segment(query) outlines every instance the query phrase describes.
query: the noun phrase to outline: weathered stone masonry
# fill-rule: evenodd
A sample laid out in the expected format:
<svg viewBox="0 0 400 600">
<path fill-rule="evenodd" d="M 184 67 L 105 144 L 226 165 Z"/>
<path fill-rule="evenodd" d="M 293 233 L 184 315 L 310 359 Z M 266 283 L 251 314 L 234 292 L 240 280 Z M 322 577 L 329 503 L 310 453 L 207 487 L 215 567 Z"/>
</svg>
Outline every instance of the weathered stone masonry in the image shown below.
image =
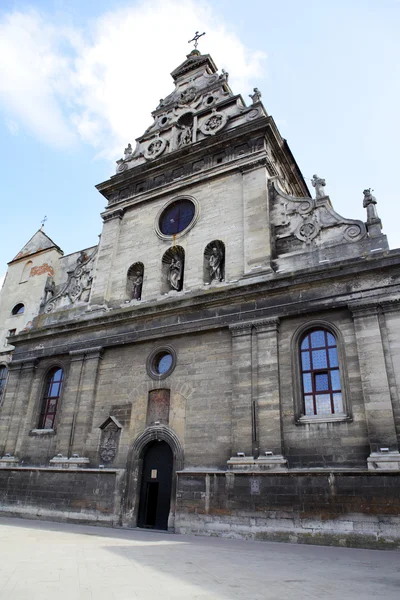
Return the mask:
<svg viewBox="0 0 400 600">
<path fill-rule="evenodd" d="M 172 74 L 176 89 L 152 112 L 154 122 L 117 163 L 117 174 L 97 186 L 107 201 L 99 245 L 66 256 L 40 229 L 9 265 L 9 273 L 0 298 L 1 327 L 4 334 L 16 323 L 16 332 L 0 350 L 0 368 L 8 372 L 0 402 L 0 513 L 130 527 L 145 526 L 211 535 L 369 547 L 400 548 L 400 397 L 400 250 L 389 250 L 370 190 L 363 190 L 367 222 L 343 218 L 334 211 L 323 179 L 313 176 L 316 198 L 312 198 L 288 146 L 255 92 L 251 107 L 229 89 L 227 73 L 219 74 L 212 58 L 194 51 Z M 327 346 L 306 350 L 313 366 L 304 367 L 300 345 L 315 331 Z M 18 301 L 26 310 L 15 317 L 11 312 Z M 155 453 L 164 443 L 171 449 L 162 456 Z M 63 382 L 59 389 L 52 381 L 56 371 Z"/>
</svg>

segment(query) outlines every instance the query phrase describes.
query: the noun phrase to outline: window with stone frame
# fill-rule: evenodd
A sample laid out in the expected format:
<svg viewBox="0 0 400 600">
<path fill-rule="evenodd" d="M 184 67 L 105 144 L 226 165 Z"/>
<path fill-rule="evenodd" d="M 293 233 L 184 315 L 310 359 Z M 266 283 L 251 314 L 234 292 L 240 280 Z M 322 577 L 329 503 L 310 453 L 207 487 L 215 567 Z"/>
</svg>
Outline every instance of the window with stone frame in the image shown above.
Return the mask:
<svg viewBox="0 0 400 600">
<path fill-rule="evenodd" d="M 55 367 L 49 371 L 46 377 L 41 407 L 41 412 L 38 427 L 38 429 L 54 429 L 56 414 L 61 394 L 64 377 L 63 369 L 59 367 Z"/>
<path fill-rule="evenodd" d="M 344 415 L 344 407 L 336 337 L 329 330 L 322 328 L 317 328 L 305 332 L 300 340 L 300 367 L 302 383 L 302 396 L 305 416 L 321 416 Z"/>
<path fill-rule="evenodd" d="M 8 371 L 6 366 L 2 365 L 0 365 L 0 405 L 1 407 L 2 403 L 4 397 L 6 384 L 7 382 Z"/>
</svg>

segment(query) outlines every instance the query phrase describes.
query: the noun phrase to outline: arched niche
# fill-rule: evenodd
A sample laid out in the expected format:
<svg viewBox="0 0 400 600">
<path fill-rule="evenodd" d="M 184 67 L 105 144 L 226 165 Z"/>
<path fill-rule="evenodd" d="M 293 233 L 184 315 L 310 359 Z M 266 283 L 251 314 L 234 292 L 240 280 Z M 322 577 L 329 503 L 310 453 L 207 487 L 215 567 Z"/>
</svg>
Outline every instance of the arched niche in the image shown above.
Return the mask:
<svg viewBox="0 0 400 600">
<path fill-rule="evenodd" d="M 162 258 L 162 280 L 161 293 L 167 293 L 172 290 L 181 291 L 183 287 L 185 256 L 185 250 L 180 246 L 172 246 L 164 254 Z"/>
<path fill-rule="evenodd" d="M 204 274 L 204 283 L 210 284 L 214 281 L 223 281 L 225 278 L 225 244 L 220 240 L 212 240 L 206 247 L 204 251 L 204 266 L 203 270 Z"/>
<path fill-rule="evenodd" d="M 144 272 L 144 265 L 140 262 L 136 262 L 129 267 L 127 274 L 127 280 L 126 291 L 128 300 L 141 300 Z"/>
<path fill-rule="evenodd" d="M 28 281 L 33 264 L 33 262 L 32 261 L 28 261 L 24 266 L 21 276 L 20 283 L 24 283 L 24 282 Z"/>
<path fill-rule="evenodd" d="M 192 143 L 193 137 L 194 114 L 188 111 L 183 114 L 178 118 L 177 122 L 179 130 L 178 131 L 178 147 L 184 147 Z"/>
</svg>

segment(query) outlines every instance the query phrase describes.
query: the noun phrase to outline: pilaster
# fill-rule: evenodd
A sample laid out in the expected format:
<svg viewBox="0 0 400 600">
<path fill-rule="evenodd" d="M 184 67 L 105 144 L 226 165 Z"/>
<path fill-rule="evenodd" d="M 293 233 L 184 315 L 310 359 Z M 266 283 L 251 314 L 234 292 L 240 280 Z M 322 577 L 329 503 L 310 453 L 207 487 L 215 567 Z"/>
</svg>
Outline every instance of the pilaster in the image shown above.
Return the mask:
<svg viewBox="0 0 400 600">
<path fill-rule="evenodd" d="M 71 452 L 77 415 L 77 409 L 79 405 L 79 397 L 81 392 L 85 355 L 86 350 L 75 350 L 69 352 L 70 358 L 70 364 L 66 384 L 62 394 L 61 404 L 58 417 L 56 421 L 57 436 L 56 453 L 60 456 L 70 456 Z"/>
<path fill-rule="evenodd" d="M 119 236 L 121 223 L 124 213 L 123 209 L 115 209 L 115 210 L 107 212 L 102 215 L 104 223 L 100 241 L 96 266 L 96 276 L 93 282 L 90 301 L 91 305 L 98 305 L 102 306 L 108 302 L 111 296 L 112 288 L 112 276 L 115 257 L 118 251 Z"/>
<path fill-rule="evenodd" d="M 38 363 L 37 359 L 28 359 L 26 360 L 16 360 L 9 363 L 9 378 L 8 382 L 9 392 L 6 399 L 11 399 L 9 410 L 9 423 L 6 440 L 4 448 L 4 454 L 8 454 L 10 457 L 14 457 L 18 443 L 19 437 L 23 427 L 30 398 L 34 373 Z"/>
<path fill-rule="evenodd" d="M 232 457 L 235 458 L 242 454 L 246 456 L 252 456 L 254 421 L 252 402 L 252 323 L 242 323 L 229 326 L 232 336 L 232 409 L 231 413 L 232 423 Z"/>
<path fill-rule="evenodd" d="M 353 317 L 358 351 L 365 411 L 368 430 L 371 453 L 368 463 L 368 468 L 373 470 L 380 469 L 400 470 L 400 461 L 390 389 L 384 349 L 379 320 L 378 306 L 374 303 L 367 304 L 353 303 L 348 306 L 352 312 Z"/>
<path fill-rule="evenodd" d="M 75 418 L 75 425 L 72 439 L 71 440 L 71 451 L 81 456 L 86 456 L 86 444 L 89 431 L 92 425 L 97 386 L 98 378 L 98 371 L 103 352 L 102 347 L 94 347 L 85 351 L 84 365 Z"/>
<path fill-rule="evenodd" d="M 278 345 L 279 323 L 278 317 L 254 322 L 254 327 L 257 350 L 257 394 L 258 436 L 260 456 L 265 456 L 266 452 L 276 455 L 282 455 L 282 439 L 280 405 L 280 387 Z"/>
<path fill-rule="evenodd" d="M 269 208 L 268 191 L 267 187 L 268 179 L 266 167 L 266 159 L 264 158 L 244 166 L 241 170 L 242 174 L 244 239 L 244 274 L 247 275 L 271 269 L 271 244 L 269 222 Z"/>
</svg>

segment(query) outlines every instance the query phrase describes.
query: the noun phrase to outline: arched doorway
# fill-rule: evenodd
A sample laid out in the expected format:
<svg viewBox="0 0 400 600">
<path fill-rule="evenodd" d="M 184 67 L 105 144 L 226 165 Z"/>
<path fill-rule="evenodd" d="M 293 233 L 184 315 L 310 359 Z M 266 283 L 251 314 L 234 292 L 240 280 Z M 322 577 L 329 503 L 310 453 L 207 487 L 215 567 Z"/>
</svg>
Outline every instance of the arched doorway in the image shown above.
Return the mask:
<svg viewBox="0 0 400 600">
<path fill-rule="evenodd" d="M 170 509 L 173 465 L 173 454 L 171 448 L 167 442 L 160 440 L 156 440 L 151 442 L 145 447 L 143 455 L 143 462 L 140 493 L 140 498 L 138 518 L 138 527 L 168 530 L 168 518 Z"/>
</svg>

